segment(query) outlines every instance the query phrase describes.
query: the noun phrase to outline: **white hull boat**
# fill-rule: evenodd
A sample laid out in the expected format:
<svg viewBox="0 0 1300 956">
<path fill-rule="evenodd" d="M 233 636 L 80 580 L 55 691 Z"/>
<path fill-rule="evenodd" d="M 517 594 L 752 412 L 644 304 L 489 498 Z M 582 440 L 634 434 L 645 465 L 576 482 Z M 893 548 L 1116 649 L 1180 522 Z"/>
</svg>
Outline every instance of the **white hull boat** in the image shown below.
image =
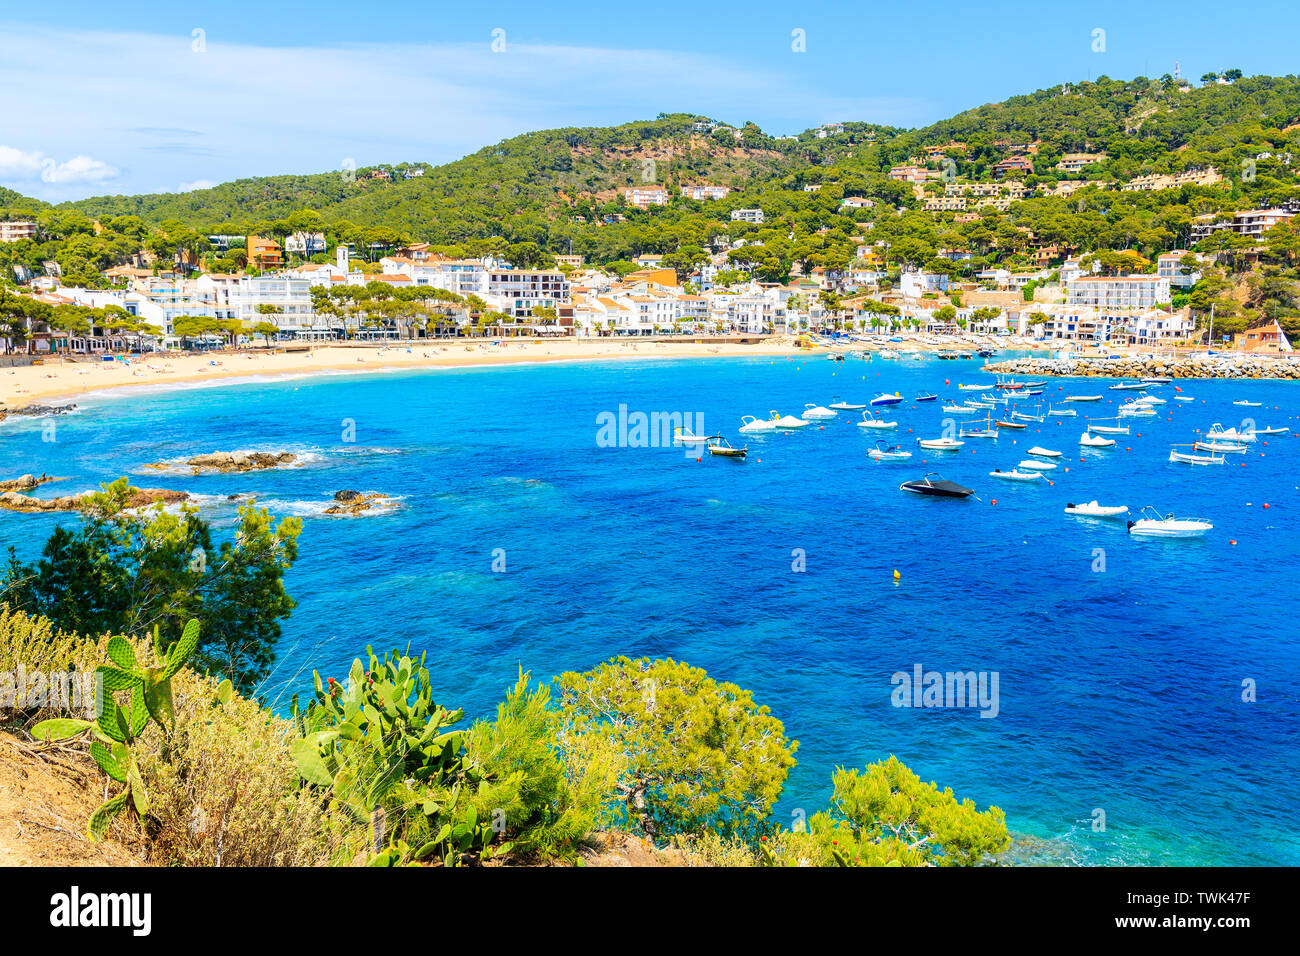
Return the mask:
<svg viewBox="0 0 1300 956">
<path fill-rule="evenodd" d="M 882 441 L 877 441 L 877 447 L 868 452 L 868 457 L 880 461 L 903 460 L 912 458 L 912 452 L 903 449 L 898 446 L 888 446 L 886 442 Z"/>
<path fill-rule="evenodd" d="M 1063 452 L 1047 449 L 1040 446 L 1036 446 L 1029 449 L 1028 454 L 1048 458 L 1060 458 Z"/>
<path fill-rule="evenodd" d="M 1084 504 L 1068 503 L 1065 509 L 1066 514 L 1094 517 L 1115 517 L 1129 512 L 1127 506 L 1103 506 L 1094 500 Z"/>
<path fill-rule="evenodd" d="M 709 436 L 698 436 L 680 427 L 675 427 L 674 432 L 673 443 L 679 445 L 702 445 L 707 444 L 709 440 Z"/>
<path fill-rule="evenodd" d="M 1224 429 L 1221 424 L 1215 423 L 1205 437 L 1212 441 L 1222 441 L 1235 444 L 1242 443 L 1252 443 L 1256 442 L 1255 432 L 1240 431 L 1235 428 Z"/>
<path fill-rule="evenodd" d="M 946 405 L 942 406 L 942 411 L 947 414 L 956 414 L 960 415 L 969 414 L 974 414 L 982 409 L 972 406 L 968 406 L 964 405 Z"/>
<path fill-rule="evenodd" d="M 1168 459 L 1169 463 L 1182 463 L 1196 466 L 1221 465 L 1225 463 L 1225 457 L 1221 455 L 1217 456 L 1204 456 L 1180 452 L 1172 448 Z"/>
<path fill-rule="evenodd" d="M 1256 429 L 1248 433 L 1253 436 L 1262 435 L 1275 435 L 1286 434 L 1288 429 L 1281 427 L 1267 427 L 1262 429 Z"/>
<path fill-rule="evenodd" d="M 836 412 L 824 407 L 809 403 L 805 405 L 805 409 L 801 417 L 806 420 L 824 420 L 831 419 L 836 417 Z"/>
<path fill-rule="evenodd" d="M 1233 406 L 1248 407 L 1261 407 L 1261 403 L 1242 400 L 1232 402 Z"/>
<path fill-rule="evenodd" d="M 1043 477 L 1037 471 L 1025 472 L 1021 472 L 1017 470 L 1006 472 L 999 470 L 995 470 L 989 473 L 990 477 L 1013 481 L 1026 482 L 1030 482 L 1039 480 Z"/>
<path fill-rule="evenodd" d="M 781 416 L 775 411 L 771 411 L 771 420 L 778 429 L 794 429 L 807 427 L 811 422 L 789 415 Z"/>
<path fill-rule="evenodd" d="M 1068 396 L 1062 400 L 1071 403 L 1082 402 L 1100 402 L 1103 396 L 1097 395 L 1079 395 L 1077 396 Z"/>
<path fill-rule="evenodd" d="M 1095 432 L 1099 434 L 1117 434 L 1126 435 L 1130 434 L 1130 430 L 1128 426 L 1105 426 L 1089 425 L 1089 432 Z"/>
<path fill-rule="evenodd" d="M 1057 417 L 1077 417 L 1077 410 L 1071 409 L 1065 409 L 1049 408 L 1048 412 L 1048 416 Z"/>
<path fill-rule="evenodd" d="M 1044 471 L 1049 471 L 1054 470 L 1058 467 L 1056 463 L 1048 461 L 1040 460 L 1027 459 L 1017 464 L 1017 470 Z"/>
<path fill-rule="evenodd" d="M 940 438 L 938 439 L 922 439 L 918 440 L 919 445 L 925 449 L 937 451 L 952 451 L 961 448 L 965 443 L 958 440 L 947 438 Z"/>
<path fill-rule="evenodd" d="M 774 421 L 770 420 L 757 419 L 753 416 L 744 416 L 742 419 L 742 424 L 738 429 L 739 433 L 752 434 L 769 433 L 777 430 L 778 427 Z"/>
<path fill-rule="evenodd" d="M 1246 446 L 1240 443 L 1205 441 L 1197 441 L 1192 444 L 1195 451 L 1205 451 L 1222 454 L 1231 453 L 1240 453 L 1244 454 L 1247 450 Z"/>
<path fill-rule="evenodd" d="M 1099 448 L 1115 446 L 1115 440 L 1089 434 L 1088 432 L 1084 432 L 1081 436 L 1079 442 L 1080 446 Z"/>
<path fill-rule="evenodd" d="M 893 405 L 903 402 L 901 395 L 881 394 L 871 400 L 869 404 L 874 407 Z"/>
<path fill-rule="evenodd" d="M 898 423 L 875 418 L 869 410 L 862 413 L 862 420 L 857 423 L 857 427 L 867 429 L 880 430 L 897 428 Z"/>
<path fill-rule="evenodd" d="M 1196 519 L 1178 519 L 1172 514 L 1162 515 L 1152 507 L 1143 508 L 1142 518 L 1127 523 L 1130 534 L 1155 537 L 1199 537 L 1213 529 L 1213 525 L 1207 521 Z"/>
<path fill-rule="evenodd" d="M 840 401 L 837 396 L 837 400 L 831 403 L 828 407 L 836 411 L 860 411 L 866 408 L 866 404 L 854 404 Z"/>
<path fill-rule="evenodd" d="M 1173 397 L 1175 401 L 1184 402 L 1191 402 L 1195 401 L 1194 397 L 1177 395 Z"/>
</svg>

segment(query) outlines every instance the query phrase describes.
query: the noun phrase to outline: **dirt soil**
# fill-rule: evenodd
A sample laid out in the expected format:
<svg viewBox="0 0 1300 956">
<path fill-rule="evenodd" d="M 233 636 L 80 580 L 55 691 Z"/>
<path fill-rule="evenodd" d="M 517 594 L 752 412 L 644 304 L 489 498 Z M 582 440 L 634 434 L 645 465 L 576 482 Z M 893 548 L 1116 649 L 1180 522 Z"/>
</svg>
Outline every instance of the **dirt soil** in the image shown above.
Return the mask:
<svg viewBox="0 0 1300 956">
<path fill-rule="evenodd" d="M 99 793 L 100 775 L 89 757 L 31 742 L 0 731 L 0 867 L 29 866 L 131 866 L 142 865 L 126 847 L 114 842 L 92 843 L 86 835 L 86 823 L 92 811 L 103 801 Z"/>
</svg>

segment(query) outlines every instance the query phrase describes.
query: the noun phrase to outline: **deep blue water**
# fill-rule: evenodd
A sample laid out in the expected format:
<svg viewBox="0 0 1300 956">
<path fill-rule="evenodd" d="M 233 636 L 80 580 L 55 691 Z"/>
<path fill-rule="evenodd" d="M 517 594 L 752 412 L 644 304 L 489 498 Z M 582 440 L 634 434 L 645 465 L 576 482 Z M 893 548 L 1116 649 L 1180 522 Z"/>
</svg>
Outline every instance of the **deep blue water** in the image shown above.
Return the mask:
<svg viewBox="0 0 1300 956">
<path fill-rule="evenodd" d="M 40 422 L 0 422 L 0 477 L 43 471 L 69 478 L 39 493 L 70 493 L 162 459 L 215 450 L 287 448 L 319 455 L 305 468 L 245 475 L 135 479 L 213 496 L 255 491 L 275 514 L 305 514 L 300 560 L 287 579 L 299 606 L 287 624 L 275 685 L 282 693 L 309 688 L 312 667 L 341 677 L 364 644 L 425 649 L 442 702 L 488 717 L 520 665 L 542 678 L 618 655 L 674 656 L 754 691 L 801 744 L 778 816 L 825 806 L 831 770 L 897 755 L 921 775 L 979 803 L 1001 805 L 1014 832 L 1045 839 L 1032 858 L 1103 864 L 1300 864 L 1300 799 L 1294 786 L 1300 749 L 1300 602 L 1296 601 L 1298 437 L 1278 436 L 1214 469 L 1168 464 L 1168 447 L 1217 422 L 1299 427 L 1300 384 L 1256 381 L 1179 383 L 1195 403 L 1174 403 L 1172 385 L 1154 391 L 1170 401 L 1111 451 L 1079 451 L 1082 418 L 1053 421 L 943 455 L 917 453 L 910 463 L 873 463 L 854 412 L 798 433 L 748 438 L 752 459 L 742 464 L 661 448 L 597 447 L 597 415 L 618 410 L 698 413 L 738 444 L 741 414 L 800 413 L 805 402 L 863 401 L 882 390 L 957 396 L 956 383 L 993 380 L 972 362 L 752 358 L 523 366 L 308 378 L 93 397 L 57 424 L 56 443 L 41 442 Z M 1000 713 L 891 707 L 891 675 L 920 663 L 928 670 L 998 672 Z M 1092 499 L 1209 518 L 1216 528 L 1206 539 L 1162 542 L 1130 538 L 1123 523 L 1065 517 L 1064 503 Z M 343 487 L 403 495 L 400 509 L 351 520 L 314 516 L 329 495 Z M 1001 483 L 986 473 L 1015 466 L 1036 443 L 1066 452 L 1050 486 Z M 33 558 L 58 518 L 0 513 L 0 544 Z M 981 501 L 931 500 L 900 493 L 898 483 L 932 469 L 976 489 Z M 1103 403 L 1073 406 L 1083 415 L 1109 416 L 1130 393 L 1105 391 L 1109 380 L 1050 380 L 1044 398 L 1102 393 Z M 908 402 L 884 413 L 900 422 L 897 441 L 939 435 L 942 410 Z M 1241 701 L 1244 679 L 1257 682 L 1258 701 Z M 506 572 L 492 572 L 494 549 L 504 549 Z M 207 516 L 228 522 L 229 506 L 210 506 Z M 1257 410 L 1231 406 L 1240 397 L 1263 402 Z M 1105 811 L 1105 832 L 1093 831 L 1094 810 Z M 355 442 L 341 442 L 347 419 L 355 422 Z"/>
</svg>

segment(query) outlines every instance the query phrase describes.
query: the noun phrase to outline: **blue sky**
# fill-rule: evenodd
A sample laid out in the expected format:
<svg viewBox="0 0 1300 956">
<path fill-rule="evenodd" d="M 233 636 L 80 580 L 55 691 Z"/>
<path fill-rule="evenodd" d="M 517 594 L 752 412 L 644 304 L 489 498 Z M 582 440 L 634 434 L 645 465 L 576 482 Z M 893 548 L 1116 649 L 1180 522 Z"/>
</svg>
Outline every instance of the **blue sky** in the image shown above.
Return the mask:
<svg viewBox="0 0 1300 956">
<path fill-rule="evenodd" d="M 860 120 L 906 126 L 923 125 L 979 104 L 1071 80 L 1171 73 L 1177 60 L 1185 77 L 1236 66 L 1249 74 L 1294 72 L 1300 5 L 1254 4 L 1251 9 L 1197 0 L 1165 5 L 1101 2 L 1063 8 L 1041 3 L 733 3 L 468 3 L 248 2 L 111 4 L 62 0 L 56 4 L 0 7 L 0 184 L 51 201 L 101 194 L 184 190 L 244 176 L 325 171 L 351 163 L 451 160 L 521 131 L 572 125 L 609 125 L 675 111 L 699 112 L 734 123 L 752 120 L 773 134 L 794 132 L 829 121 Z M 795 52 L 795 31 L 802 31 L 804 52 Z M 1104 31 L 1104 50 L 1095 50 L 1097 29 Z"/>
</svg>

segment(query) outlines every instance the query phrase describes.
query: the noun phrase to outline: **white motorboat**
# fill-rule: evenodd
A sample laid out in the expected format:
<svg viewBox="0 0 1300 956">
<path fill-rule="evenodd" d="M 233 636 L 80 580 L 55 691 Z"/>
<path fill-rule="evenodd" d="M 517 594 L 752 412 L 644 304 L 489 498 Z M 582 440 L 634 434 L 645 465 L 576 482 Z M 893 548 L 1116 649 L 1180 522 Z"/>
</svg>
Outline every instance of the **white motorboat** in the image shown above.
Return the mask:
<svg viewBox="0 0 1300 956">
<path fill-rule="evenodd" d="M 903 399 L 901 395 L 897 393 L 893 394 L 883 393 L 870 400 L 870 405 L 874 407 L 893 405 L 901 403 Z"/>
<path fill-rule="evenodd" d="M 1143 381 L 1136 383 L 1120 383 L 1110 386 L 1110 390 L 1145 390 L 1151 386 Z"/>
<path fill-rule="evenodd" d="M 1175 395 L 1173 400 L 1180 402 L 1191 402 L 1195 401 L 1194 397 L 1182 395 Z"/>
<path fill-rule="evenodd" d="M 807 403 L 801 417 L 806 420 L 823 420 L 835 418 L 837 413 L 828 408 Z"/>
<path fill-rule="evenodd" d="M 1120 417 L 1145 417 L 1154 416 L 1157 414 L 1154 408 L 1134 402 L 1120 406 L 1118 412 Z"/>
<path fill-rule="evenodd" d="M 1171 514 L 1163 515 L 1149 506 L 1142 510 L 1142 517 L 1137 520 L 1128 522 L 1128 529 L 1131 534 L 1158 537 L 1198 537 L 1213 529 L 1213 524 L 1199 519 L 1180 519 Z"/>
<path fill-rule="evenodd" d="M 903 449 L 899 446 L 891 446 L 883 440 L 877 440 L 875 448 L 868 452 L 868 457 L 877 460 L 903 460 L 912 458 L 912 452 Z"/>
<path fill-rule="evenodd" d="M 1142 382 L 1150 384 L 1168 384 L 1172 382 L 1172 378 L 1164 376 L 1148 376 L 1141 379 Z"/>
<path fill-rule="evenodd" d="M 1214 441 L 1224 441 L 1235 444 L 1244 443 L 1253 443 L 1257 440 L 1254 431 L 1239 430 L 1235 427 L 1226 429 L 1219 423 L 1214 423 L 1206 435 L 1207 439 Z"/>
<path fill-rule="evenodd" d="M 709 436 L 699 436 L 695 435 L 688 430 L 681 427 L 675 427 L 673 440 L 674 444 L 686 446 L 687 445 L 701 445 L 706 444 L 709 440 Z"/>
<path fill-rule="evenodd" d="M 1068 503 L 1065 509 L 1066 514 L 1094 517 L 1115 517 L 1129 512 L 1127 506 L 1101 506 L 1096 499 L 1084 504 Z"/>
<path fill-rule="evenodd" d="M 1036 471 L 1023 472 L 1016 470 L 1006 472 L 999 470 L 995 470 L 989 473 L 990 478 L 991 477 L 1014 481 L 1027 482 L 1036 481 L 1041 479 L 1043 476 Z"/>
<path fill-rule="evenodd" d="M 1093 424 L 1093 421 L 1118 421 L 1118 419 L 1098 419 L 1096 420 L 1090 420 L 1088 426 L 1088 431 L 1100 434 L 1121 434 L 1126 435 L 1130 434 L 1129 426 L 1111 425 L 1101 425 Z"/>
<path fill-rule="evenodd" d="M 1146 395 L 1141 398 L 1137 399 L 1134 404 L 1143 405 L 1151 405 L 1151 406 L 1167 404 L 1166 400 L 1160 398 L 1152 395 Z"/>
<path fill-rule="evenodd" d="M 866 404 L 855 404 L 842 401 L 838 396 L 834 396 L 835 400 L 827 407 L 836 411 L 859 411 L 866 408 Z"/>
<path fill-rule="evenodd" d="M 1054 470 L 1059 466 L 1055 463 L 1050 461 L 1031 459 L 1027 459 L 1020 462 L 1017 466 L 1017 470 L 1044 471 L 1049 471 Z"/>
<path fill-rule="evenodd" d="M 1246 400 L 1239 400 L 1232 403 L 1234 406 L 1249 407 L 1261 407 L 1261 402 L 1254 402 Z"/>
<path fill-rule="evenodd" d="M 1262 429 L 1258 428 L 1252 430 L 1247 434 L 1256 435 L 1278 435 L 1287 433 L 1289 429 L 1282 427 L 1267 427 Z"/>
<path fill-rule="evenodd" d="M 789 415 L 781 416 L 776 410 L 770 412 L 771 417 L 770 419 L 775 425 L 777 429 L 794 429 L 807 427 L 811 422 Z"/>
<path fill-rule="evenodd" d="M 936 439 L 919 439 L 918 443 L 921 447 L 929 450 L 942 451 L 953 451 L 963 446 L 964 442 L 950 438 L 940 438 Z"/>
<path fill-rule="evenodd" d="M 1247 449 L 1245 444 L 1219 441 L 1198 441 L 1193 443 L 1194 450 L 1199 451 L 1205 451 L 1222 454 L 1229 453 L 1245 453 Z"/>
<path fill-rule="evenodd" d="M 751 434 L 774 432 L 778 427 L 774 420 L 770 420 L 758 419 L 753 416 L 742 416 L 742 424 L 738 429 L 739 433 Z"/>
<path fill-rule="evenodd" d="M 1074 403 L 1079 402 L 1100 402 L 1103 396 L 1097 395 L 1076 395 L 1074 396 L 1066 396 L 1062 402 Z"/>
<path fill-rule="evenodd" d="M 960 415 L 969 414 L 973 414 L 981 410 L 980 408 L 963 404 L 959 405 L 946 405 L 942 406 L 942 411 L 947 414 L 956 414 Z"/>
<path fill-rule="evenodd" d="M 896 428 L 898 424 L 896 421 L 888 421 L 877 418 L 869 411 L 863 411 L 861 421 L 856 424 L 859 428 L 879 430 Z"/>
<path fill-rule="evenodd" d="M 1054 450 L 1047 449 L 1040 446 L 1034 446 L 1026 453 L 1036 456 L 1050 458 L 1056 458 L 1061 457 L 1062 452 Z"/>
<path fill-rule="evenodd" d="M 1085 431 L 1080 437 L 1079 444 L 1082 446 L 1099 448 L 1115 446 L 1115 440 L 1096 435 L 1092 435 Z"/>
<path fill-rule="evenodd" d="M 965 385 L 959 384 L 957 388 L 961 391 L 978 391 L 983 392 L 995 388 L 996 386 L 992 384 L 985 384 Z"/>
</svg>

